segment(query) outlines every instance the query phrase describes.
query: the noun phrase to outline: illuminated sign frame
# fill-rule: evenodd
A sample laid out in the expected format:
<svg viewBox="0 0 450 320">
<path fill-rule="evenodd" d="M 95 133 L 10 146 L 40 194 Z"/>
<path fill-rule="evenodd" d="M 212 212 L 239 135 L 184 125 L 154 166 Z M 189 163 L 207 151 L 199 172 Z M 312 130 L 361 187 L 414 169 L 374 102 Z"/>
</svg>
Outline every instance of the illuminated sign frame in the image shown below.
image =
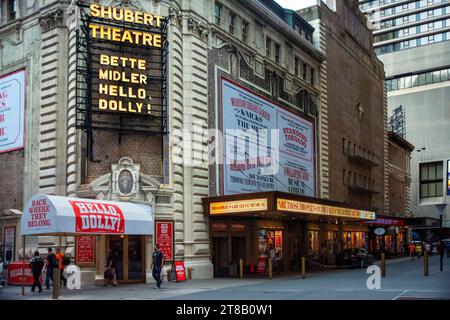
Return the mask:
<svg viewBox="0 0 450 320">
<path fill-rule="evenodd" d="M 76 65 L 77 77 L 76 103 L 77 127 L 88 133 L 88 140 L 92 135 L 92 131 L 115 131 L 121 134 L 168 134 L 167 115 L 168 96 L 167 91 L 168 51 L 167 29 L 168 18 L 126 8 L 111 7 L 85 1 L 76 1 L 80 14 L 80 27 L 76 32 L 77 61 Z"/>
<path fill-rule="evenodd" d="M 262 198 L 260 199 L 237 200 L 235 201 L 213 202 L 209 204 L 209 215 L 217 215 L 235 213 L 251 212 L 260 211 L 264 211 L 268 210 L 268 198 Z"/>
<path fill-rule="evenodd" d="M 318 215 L 331 216 L 360 219 L 375 220 L 375 212 L 372 212 L 361 210 L 345 208 L 313 203 L 277 198 L 277 210 L 281 211 L 310 214 Z"/>
</svg>

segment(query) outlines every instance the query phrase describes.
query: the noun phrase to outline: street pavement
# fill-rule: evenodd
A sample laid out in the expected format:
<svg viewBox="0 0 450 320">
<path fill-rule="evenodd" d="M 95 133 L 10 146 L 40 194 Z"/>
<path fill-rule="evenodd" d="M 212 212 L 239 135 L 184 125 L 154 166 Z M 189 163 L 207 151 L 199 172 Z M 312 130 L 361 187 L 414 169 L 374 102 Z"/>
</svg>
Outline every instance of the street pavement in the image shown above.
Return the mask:
<svg viewBox="0 0 450 320">
<path fill-rule="evenodd" d="M 154 284 L 140 284 L 120 285 L 116 287 L 84 287 L 80 290 L 69 290 L 63 287 L 61 300 L 156 300 L 160 299 L 171 300 L 297 300 L 387 300 L 422 299 L 450 299 L 450 259 L 444 258 L 444 272 L 439 272 L 439 256 L 431 256 L 429 267 L 429 276 L 425 277 L 423 273 L 423 259 L 410 261 L 408 257 L 386 261 L 386 277 L 381 278 L 381 289 L 368 290 L 366 283 L 368 278 L 367 269 L 351 269 L 329 270 L 307 274 L 306 279 L 301 279 L 299 275 L 294 274 L 289 276 L 275 277 L 271 280 L 262 278 L 240 279 L 193 280 L 181 283 L 172 282 L 164 283 L 161 289 L 156 289 Z M 5 287 L 0 295 L 0 300 L 46 300 L 51 299 L 51 291 L 45 291 L 41 294 L 30 292 L 30 288 L 26 287 L 26 295 L 21 297 L 21 287 Z"/>
</svg>

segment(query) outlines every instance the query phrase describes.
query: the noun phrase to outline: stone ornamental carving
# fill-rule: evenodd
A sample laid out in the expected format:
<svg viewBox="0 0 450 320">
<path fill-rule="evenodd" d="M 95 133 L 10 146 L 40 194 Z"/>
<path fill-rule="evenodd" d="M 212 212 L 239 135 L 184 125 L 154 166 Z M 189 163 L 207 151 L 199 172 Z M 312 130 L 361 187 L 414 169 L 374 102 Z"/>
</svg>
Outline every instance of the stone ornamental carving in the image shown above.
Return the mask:
<svg viewBox="0 0 450 320">
<path fill-rule="evenodd" d="M 43 15 L 39 18 L 39 22 L 41 27 L 44 33 L 54 28 L 64 26 L 64 13 L 63 9 L 60 9 L 60 8 L 53 11 L 47 13 Z"/>
<path fill-rule="evenodd" d="M 117 164 L 112 165 L 112 194 L 121 199 L 134 197 L 139 191 L 139 184 L 140 164 L 134 164 L 130 158 L 124 157 L 119 160 Z"/>
</svg>

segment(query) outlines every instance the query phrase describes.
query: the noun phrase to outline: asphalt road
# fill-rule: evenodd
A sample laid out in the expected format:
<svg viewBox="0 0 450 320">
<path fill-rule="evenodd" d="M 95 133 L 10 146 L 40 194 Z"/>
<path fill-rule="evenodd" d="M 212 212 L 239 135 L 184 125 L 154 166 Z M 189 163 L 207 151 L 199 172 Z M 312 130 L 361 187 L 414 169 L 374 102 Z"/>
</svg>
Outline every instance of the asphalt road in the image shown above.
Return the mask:
<svg viewBox="0 0 450 320">
<path fill-rule="evenodd" d="M 439 259 L 436 255 L 430 258 L 429 277 L 424 277 L 423 272 L 423 259 L 411 261 L 407 259 L 393 260 L 387 262 L 386 277 L 381 278 L 381 289 L 369 290 L 366 285 L 367 279 L 370 275 L 366 273 L 367 269 L 356 269 L 336 270 L 307 274 L 307 279 L 302 279 L 298 276 L 281 277 L 272 279 L 230 279 L 196 280 L 180 283 L 164 283 L 162 289 L 158 290 L 153 284 L 121 285 L 117 287 L 87 287 L 80 290 L 74 290 L 62 289 L 62 299 L 71 300 L 90 300 L 94 299 L 109 300 L 163 299 L 176 300 L 213 300 L 217 299 L 234 300 L 355 300 L 359 299 L 380 300 L 427 299 L 450 299 L 450 259 L 444 258 L 444 272 L 439 272 Z M 47 291 L 41 294 L 29 292 L 29 286 L 25 296 L 21 296 L 21 287 L 5 287 L 0 296 L 0 300 L 20 300 L 51 299 L 51 292 Z"/>
</svg>

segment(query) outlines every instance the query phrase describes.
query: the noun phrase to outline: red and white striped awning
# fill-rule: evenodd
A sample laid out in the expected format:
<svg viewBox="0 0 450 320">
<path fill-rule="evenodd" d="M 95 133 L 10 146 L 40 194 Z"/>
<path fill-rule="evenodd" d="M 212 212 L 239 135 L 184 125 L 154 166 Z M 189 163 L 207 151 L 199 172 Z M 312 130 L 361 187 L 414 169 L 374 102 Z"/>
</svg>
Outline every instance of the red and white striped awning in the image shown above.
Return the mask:
<svg viewBox="0 0 450 320">
<path fill-rule="evenodd" d="M 151 209 L 149 205 L 126 202 L 102 201 L 96 200 L 37 194 L 27 204 L 21 218 L 21 235 L 82 234 L 112 234 L 135 235 L 152 235 L 154 232 L 154 224 Z"/>
</svg>

